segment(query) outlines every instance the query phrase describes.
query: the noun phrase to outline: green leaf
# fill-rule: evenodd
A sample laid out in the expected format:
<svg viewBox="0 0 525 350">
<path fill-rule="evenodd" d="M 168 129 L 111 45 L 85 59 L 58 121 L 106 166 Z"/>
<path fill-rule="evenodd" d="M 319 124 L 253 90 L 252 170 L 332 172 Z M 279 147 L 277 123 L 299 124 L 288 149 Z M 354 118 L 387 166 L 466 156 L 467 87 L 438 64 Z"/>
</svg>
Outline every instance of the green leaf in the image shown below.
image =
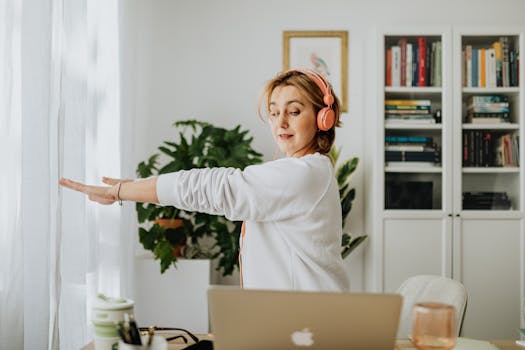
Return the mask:
<svg viewBox="0 0 525 350">
<path fill-rule="evenodd" d="M 367 235 L 362 235 L 350 240 L 350 242 L 344 245 L 342 250 L 341 255 L 343 259 L 345 258 L 353 251 L 363 242 L 367 239 Z"/>
</svg>

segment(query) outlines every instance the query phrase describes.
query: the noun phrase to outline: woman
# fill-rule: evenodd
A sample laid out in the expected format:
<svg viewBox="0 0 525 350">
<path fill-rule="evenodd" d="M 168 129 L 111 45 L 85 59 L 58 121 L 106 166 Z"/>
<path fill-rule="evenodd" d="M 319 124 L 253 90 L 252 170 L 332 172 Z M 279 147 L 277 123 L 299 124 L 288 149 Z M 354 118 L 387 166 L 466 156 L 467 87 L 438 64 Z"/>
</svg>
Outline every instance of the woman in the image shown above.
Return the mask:
<svg viewBox="0 0 525 350">
<path fill-rule="evenodd" d="M 339 104 L 330 86 L 324 78 L 313 70 L 300 69 L 287 71 L 268 82 L 259 105 L 259 115 L 264 106 L 274 139 L 279 149 L 287 157 L 259 165 L 249 166 L 243 170 L 228 168 L 210 168 L 182 171 L 130 182 L 106 178 L 102 181 L 111 186 L 88 186 L 65 179 L 60 180 L 61 185 L 87 194 L 89 199 L 105 205 L 124 200 L 170 205 L 189 211 L 198 211 L 224 216 L 231 220 L 244 220 L 241 242 L 241 284 L 246 288 L 290 290 L 329 291 L 348 291 L 349 283 L 340 253 L 342 230 L 342 221 L 338 186 L 332 165 L 327 155 L 335 139 L 335 127 L 339 125 Z"/>
</svg>

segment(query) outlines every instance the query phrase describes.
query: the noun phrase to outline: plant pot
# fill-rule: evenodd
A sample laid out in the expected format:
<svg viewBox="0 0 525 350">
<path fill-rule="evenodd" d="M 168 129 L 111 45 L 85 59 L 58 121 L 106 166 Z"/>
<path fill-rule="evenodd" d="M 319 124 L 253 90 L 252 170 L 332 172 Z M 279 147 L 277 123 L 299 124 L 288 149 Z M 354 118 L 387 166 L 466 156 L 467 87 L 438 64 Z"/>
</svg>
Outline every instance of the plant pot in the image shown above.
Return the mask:
<svg viewBox="0 0 525 350">
<path fill-rule="evenodd" d="M 175 229 L 179 227 L 183 226 L 184 221 L 181 219 L 168 219 L 158 218 L 154 220 L 154 223 L 158 225 L 167 229 Z M 185 238 L 176 246 L 171 248 L 172 252 L 173 255 L 178 258 L 183 257 L 186 245 L 186 240 Z"/>
</svg>

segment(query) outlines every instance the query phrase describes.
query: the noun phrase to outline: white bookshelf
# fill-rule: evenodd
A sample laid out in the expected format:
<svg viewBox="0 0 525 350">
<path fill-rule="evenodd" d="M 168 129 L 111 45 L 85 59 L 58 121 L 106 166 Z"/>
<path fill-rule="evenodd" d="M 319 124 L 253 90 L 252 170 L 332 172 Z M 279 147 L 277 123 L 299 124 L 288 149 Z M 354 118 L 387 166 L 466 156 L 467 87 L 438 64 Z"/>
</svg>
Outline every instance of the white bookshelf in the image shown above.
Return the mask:
<svg viewBox="0 0 525 350">
<path fill-rule="evenodd" d="M 525 297 L 525 260 L 524 161 L 523 148 L 525 115 L 523 59 L 520 60 L 519 86 L 493 87 L 469 87 L 463 85 L 465 70 L 462 59 L 462 50 L 467 43 L 481 47 L 492 43 L 497 37 L 506 36 L 523 58 L 524 32 L 522 28 L 505 29 L 432 27 L 415 30 L 410 28 L 398 29 L 381 29 L 378 33 L 378 67 L 378 119 L 377 132 L 379 148 L 374 161 L 374 168 L 379 175 L 374 178 L 373 221 L 374 235 L 372 245 L 371 275 L 379 291 L 392 292 L 408 277 L 418 274 L 437 274 L 457 279 L 465 285 L 469 294 L 469 304 L 463 326 L 463 335 L 481 339 L 514 337 L 521 320 L 521 302 Z M 409 87 L 405 86 L 386 86 L 386 49 L 403 37 L 413 39 L 424 35 L 428 41 L 441 41 L 442 53 L 442 86 Z M 486 163 L 469 164 L 465 162 L 463 133 L 484 133 L 495 135 L 508 134 L 519 136 L 519 163 L 504 166 Z M 389 165 L 385 153 L 385 139 L 387 135 L 430 136 L 440 148 L 441 160 L 433 166 Z M 385 122 L 385 99 L 427 99 L 431 101 L 431 110 L 441 109 L 441 123 L 425 124 Z M 507 95 L 510 107 L 510 123 L 472 124 L 465 122 L 466 102 L 471 95 Z M 432 182 L 432 207 L 389 207 L 387 199 L 388 186 L 397 186 L 396 181 L 413 181 Z M 485 210 L 464 208 L 463 192 L 506 192 L 511 202 L 510 208 L 503 210 L 497 207 Z M 487 312 L 492 313 L 499 322 L 488 324 Z M 501 306 L 492 308 L 486 309 L 488 304 Z"/>
</svg>

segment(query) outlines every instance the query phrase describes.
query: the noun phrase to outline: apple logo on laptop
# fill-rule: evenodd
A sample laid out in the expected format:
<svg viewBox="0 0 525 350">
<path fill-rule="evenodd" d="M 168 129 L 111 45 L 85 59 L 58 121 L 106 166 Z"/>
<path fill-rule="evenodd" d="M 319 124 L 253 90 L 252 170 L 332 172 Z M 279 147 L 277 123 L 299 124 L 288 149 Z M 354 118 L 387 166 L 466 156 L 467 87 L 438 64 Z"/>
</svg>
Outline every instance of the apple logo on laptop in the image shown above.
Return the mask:
<svg viewBox="0 0 525 350">
<path fill-rule="evenodd" d="M 291 334 L 291 338 L 294 345 L 299 346 L 303 346 L 305 347 L 312 346 L 314 342 L 313 339 L 313 333 L 307 328 L 305 328 L 299 331 L 296 331 Z"/>
</svg>

